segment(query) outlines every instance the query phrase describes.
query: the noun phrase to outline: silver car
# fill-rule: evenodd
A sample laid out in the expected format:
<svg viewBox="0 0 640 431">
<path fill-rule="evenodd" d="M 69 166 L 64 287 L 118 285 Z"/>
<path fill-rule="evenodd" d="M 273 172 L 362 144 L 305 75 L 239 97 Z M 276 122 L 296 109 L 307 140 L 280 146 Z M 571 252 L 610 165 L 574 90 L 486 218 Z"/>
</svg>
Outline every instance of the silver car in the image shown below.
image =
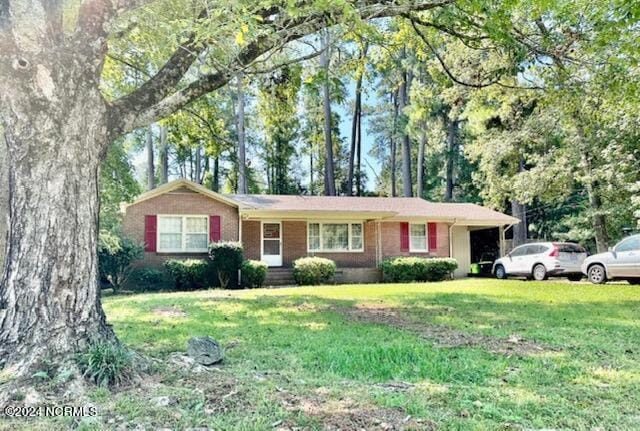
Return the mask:
<svg viewBox="0 0 640 431">
<path fill-rule="evenodd" d="M 610 248 L 608 252 L 596 254 L 585 259 L 581 267 L 582 271 L 592 283 L 599 284 L 605 283 L 609 280 L 619 279 L 626 280 L 631 284 L 637 285 L 640 284 L 640 233 L 626 238 L 621 241 L 615 246 Z"/>
</svg>

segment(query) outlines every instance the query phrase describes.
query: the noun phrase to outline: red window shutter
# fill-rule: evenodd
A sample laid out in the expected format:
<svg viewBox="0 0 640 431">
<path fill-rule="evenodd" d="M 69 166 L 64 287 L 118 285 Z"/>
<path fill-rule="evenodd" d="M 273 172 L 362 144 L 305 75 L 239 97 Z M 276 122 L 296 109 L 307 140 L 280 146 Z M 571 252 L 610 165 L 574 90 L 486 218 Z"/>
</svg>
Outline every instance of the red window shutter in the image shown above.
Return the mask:
<svg viewBox="0 0 640 431">
<path fill-rule="evenodd" d="M 157 248 L 157 215 L 145 215 L 145 251 L 150 252 L 156 252 Z"/>
<path fill-rule="evenodd" d="M 401 222 L 400 225 L 400 251 L 405 252 L 409 251 L 409 223 L 407 222 Z"/>
<path fill-rule="evenodd" d="M 437 224 L 435 223 L 428 223 L 428 243 L 429 251 L 435 251 L 437 248 Z"/>
<path fill-rule="evenodd" d="M 217 242 L 221 240 L 221 216 L 217 215 L 210 215 L 210 223 L 209 238 L 210 242 Z"/>
</svg>

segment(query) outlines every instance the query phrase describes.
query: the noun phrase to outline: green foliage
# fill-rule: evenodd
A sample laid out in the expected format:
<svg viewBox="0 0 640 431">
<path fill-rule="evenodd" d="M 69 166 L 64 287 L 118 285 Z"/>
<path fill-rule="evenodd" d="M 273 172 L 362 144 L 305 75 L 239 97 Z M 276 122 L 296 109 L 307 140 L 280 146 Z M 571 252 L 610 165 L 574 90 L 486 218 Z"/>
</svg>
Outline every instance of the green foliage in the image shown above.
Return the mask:
<svg viewBox="0 0 640 431">
<path fill-rule="evenodd" d="M 265 281 L 267 273 L 268 267 L 267 263 L 262 261 L 250 260 L 245 260 L 242 265 L 241 270 L 242 284 L 247 287 L 252 288 L 258 288 L 262 287 Z"/>
<path fill-rule="evenodd" d="M 136 292 L 141 292 L 158 291 L 168 287 L 168 281 L 165 271 L 153 268 L 141 268 L 133 270 L 128 280 L 127 287 Z"/>
<path fill-rule="evenodd" d="M 193 259 L 182 260 L 176 259 L 166 260 L 164 264 L 165 269 L 174 282 L 174 289 L 190 291 L 198 289 L 210 287 L 212 284 L 212 271 L 211 264 L 207 260 Z"/>
<path fill-rule="evenodd" d="M 122 345 L 114 343 L 93 343 L 86 350 L 77 356 L 77 362 L 85 378 L 97 385 L 102 387 L 115 386 L 128 382 L 133 377 L 133 360 L 131 352 Z"/>
<path fill-rule="evenodd" d="M 395 257 L 383 261 L 381 267 L 383 274 L 383 281 L 390 282 L 441 281 L 451 274 L 458 266 L 457 260 L 450 258 L 431 258 L 409 257 Z"/>
<path fill-rule="evenodd" d="M 296 282 L 300 285 L 315 285 L 330 282 L 335 274 L 336 268 L 335 262 L 329 259 L 318 257 L 305 257 L 294 260 L 293 267 L 293 275 Z"/>
<path fill-rule="evenodd" d="M 105 231 L 100 231 L 99 237 L 98 256 L 99 268 L 101 279 L 108 281 L 114 292 L 117 292 L 127 281 L 131 273 L 133 262 L 142 258 L 144 247 L 128 238 Z"/>
<path fill-rule="evenodd" d="M 141 192 L 141 188 L 134 175 L 134 169 L 129 159 L 129 155 L 121 141 L 118 141 L 110 147 L 105 159 L 102 163 L 100 171 L 100 189 L 99 193 L 100 199 L 100 226 L 101 230 L 116 231 L 121 222 L 121 216 L 120 207 L 121 203 L 133 201 Z"/>
<path fill-rule="evenodd" d="M 214 266 L 217 271 L 221 287 L 226 289 L 229 285 L 230 280 L 233 280 L 238 271 L 241 267 L 243 262 L 243 247 L 241 243 L 237 242 L 214 242 L 209 245 L 209 255 Z"/>
</svg>

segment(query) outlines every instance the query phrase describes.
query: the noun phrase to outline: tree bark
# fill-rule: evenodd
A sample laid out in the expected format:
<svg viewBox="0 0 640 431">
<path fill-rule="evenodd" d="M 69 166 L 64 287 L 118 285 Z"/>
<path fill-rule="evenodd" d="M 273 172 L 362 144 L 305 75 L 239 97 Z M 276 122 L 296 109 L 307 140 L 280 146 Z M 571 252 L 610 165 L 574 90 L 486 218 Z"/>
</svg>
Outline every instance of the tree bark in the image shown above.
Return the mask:
<svg viewBox="0 0 640 431">
<path fill-rule="evenodd" d="M 457 142 L 458 120 L 453 120 L 446 116 L 447 126 L 447 154 L 445 180 L 445 201 L 453 201 L 454 178 L 455 170 L 455 161 L 457 154 Z"/>
<path fill-rule="evenodd" d="M 322 37 L 322 47 L 324 50 L 320 56 L 320 65 L 325 74 L 322 86 L 324 117 L 324 127 L 325 159 L 325 166 L 324 191 L 327 196 L 336 196 L 334 156 L 333 152 L 332 131 L 332 117 L 329 82 L 329 76 L 330 56 L 329 49 L 330 37 L 328 31 L 325 31 Z"/>
<path fill-rule="evenodd" d="M 46 59 L 39 59 L 38 69 L 52 78 L 41 78 L 45 83 L 29 80 L 14 88 L 2 88 L 2 114 L 8 151 L 9 207 L 7 253 L 0 293 L 0 366 L 14 366 L 17 375 L 27 375 L 46 357 L 52 358 L 67 357 L 82 349 L 92 340 L 116 340 L 102 310 L 98 281 L 97 238 L 99 208 L 98 189 L 98 169 L 106 147 L 105 105 L 95 82 L 72 81 L 55 74 L 53 65 L 45 63 Z"/>
<path fill-rule="evenodd" d="M 160 181 L 161 184 L 166 184 L 168 181 L 168 152 L 167 131 L 166 127 L 162 126 L 160 128 L 159 153 L 159 159 Z"/>
<path fill-rule="evenodd" d="M 199 184 L 203 183 L 202 182 L 202 164 L 201 149 L 199 145 L 194 148 L 195 152 L 195 181 Z"/>
<path fill-rule="evenodd" d="M 413 197 L 412 182 L 411 155 L 411 144 L 406 125 L 406 121 L 403 121 L 401 153 L 402 157 L 402 168 L 403 190 L 403 195 L 406 197 Z M 403 79 L 400 87 L 399 104 L 399 110 L 404 119 L 407 115 L 403 112 L 409 103 L 409 89 L 412 77 L 410 72 L 405 71 L 402 75 Z"/>
<path fill-rule="evenodd" d="M 7 230 L 8 222 L 8 202 L 9 198 L 8 175 L 8 164 L 7 162 L 8 156 L 4 138 L 4 133 L 0 128 L 0 284 L 2 280 L 2 270 L 4 262 Z"/>
<path fill-rule="evenodd" d="M 248 192 L 246 174 L 246 155 L 245 132 L 245 97 L 243 85 L 243 74 L 239 73 L 237 76 L 237 96 L 238 100 L 237 121 L 238 149 L 237 158 L 238 156 L 238 193 L 243 194 L 247 194 Z"/>
<path fill-rule="evenodd" d="M 213 179 L 212 183 L 213 191 L 218 192 L 220 192 L 220 184 L 219 175 L 220 177 L 219 168 L 219 157 L 218 155 L 214 158 L 213 171 Z"/>
<path fill-rule="evenodd" d="M 152 126 L 149 126 L 147 133 L 146 145 L 147 159 L 147 190 L 151 190 L 155 188 L 155 160 L 153 140 L 153 135 Z"/>
</svg>

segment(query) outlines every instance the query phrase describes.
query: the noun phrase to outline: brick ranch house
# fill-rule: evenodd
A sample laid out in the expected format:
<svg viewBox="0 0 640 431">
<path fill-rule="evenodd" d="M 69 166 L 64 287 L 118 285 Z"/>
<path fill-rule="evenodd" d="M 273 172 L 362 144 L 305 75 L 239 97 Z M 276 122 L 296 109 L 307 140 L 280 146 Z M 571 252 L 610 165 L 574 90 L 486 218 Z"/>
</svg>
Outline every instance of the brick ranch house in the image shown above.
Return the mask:
<svg viewBox="0 0 640 431">
<path fill-rule="evenodd" d="M 143 194 L 134 202 L 123 206 L 123 232 L 133 239 L 145 244 L 143 266 L 157 267 L 170 258 L 196 258 L 206 256 L 208 243 L 214 241 L 239 241 L 243 244 L 246 258 L 265 261 L 270 267 L 270 275 L 287 274 L 295 259 L 305 256 L 318 256 L 333 259 L 338 266 L 337 281 L 346 282 L 378 281 L 379 277 L 378 265 L 385 258 L 399 256 L 454 257 L 460 265 L 454 276 L 459 277 L 468 274 L 473 254 L 488 247 L 500 254 L 504 253 L 506 229 L 520 221 L 515 218 L 478 205 L 466 203 L 433 203 L 420 198 L 388 197 L 341 197 L 282 195 L 231 195 L 219 194 L 191 181 L 180 179 L 166 184 Z M 290 279 L 273 277 L 272 284 Z"/>
</svg>

